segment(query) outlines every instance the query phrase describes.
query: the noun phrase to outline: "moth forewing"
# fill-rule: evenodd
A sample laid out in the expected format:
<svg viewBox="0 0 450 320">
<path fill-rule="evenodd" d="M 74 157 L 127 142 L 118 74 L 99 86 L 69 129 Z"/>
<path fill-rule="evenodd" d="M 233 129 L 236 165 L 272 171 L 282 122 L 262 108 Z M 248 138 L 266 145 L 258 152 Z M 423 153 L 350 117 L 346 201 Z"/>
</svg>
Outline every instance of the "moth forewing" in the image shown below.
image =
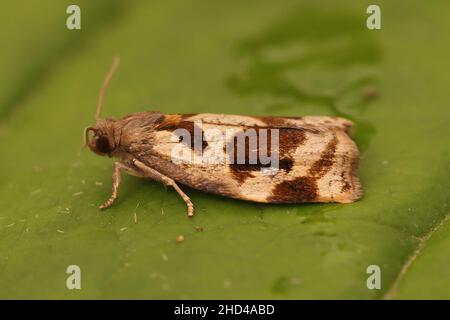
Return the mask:
<svg viewBox="0 0 450 320">
<path fill-rule="evenodd" d="M 287 203 L 308 202 L 351 202 L 361 197 L 361 189 L 356 173 L 359 157 L 358 150 L 348 134 L 352 122 L 339 118 L 334 123 L 332 118 L 309 117 L 306 126 L 301 118 L 295 119 L 289 118 L 267 117 L 261 118 L 244 116 L 228 115 L 196 114 L 198 115 L 163 115 L 167 121 L 163 120 L 151 134 L 151 142 L 143 154 L 147 156 L 151 155 L 151 161 L 144 158 L 140 159 L 162 173 L 185 185 L 201 190 L 235 198 L 261 202 Z M 250 157 L 254 148 L 258 149 L 258 140 L 242 144 L 248 147 L 235 161 L 229 161 L 233 153 L 229 146 L 235 146 L 238 136 L 250 137 L 249 131 L 257 135 L 263 132 L 261 128 L 270 129 L 261 136 L 269 136 L 268 131 L 277 129 L 279 140 L 279 151 L 274 153 L 278 155 L 279 167 L 275 174 L 267 174 L 267 164 Z M 203 139 L 200 160 L 174 163 L 171 152 L 175 148 L 180 148 L 188 159 L 195 159 L 199 152 L 195 150 L 194 124 L 202 121 Z M 222 157 L 228 161 L 213 161 L 210 150 L 222 150 Z M 193 135 L 180 139 L 173 128 L 183 128 Z M 209 129 L 215 129 L 215 134 L 209 134 Z M 313 121 L 320 122 L 320 125 L 312 125 Z M 217 138 L 218 132 L 222 132 L 221 139 Z M 248 121 L 250 125 L 242 125 L 243 121 Z M 276 126 L 269 125 L 277 122 Z"/>
</svg>

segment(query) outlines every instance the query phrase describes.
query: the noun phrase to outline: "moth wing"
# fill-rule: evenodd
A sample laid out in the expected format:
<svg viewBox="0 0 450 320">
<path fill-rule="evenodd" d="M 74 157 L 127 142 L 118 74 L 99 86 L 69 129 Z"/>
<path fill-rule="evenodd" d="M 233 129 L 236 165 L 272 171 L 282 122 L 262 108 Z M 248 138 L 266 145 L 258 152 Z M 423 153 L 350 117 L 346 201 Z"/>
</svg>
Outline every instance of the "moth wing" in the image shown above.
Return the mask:
<svg viewBox="0 0 450 320">
<path fill-rule="evenodd" d="M 356 171 L 359 155 L 356 146 L 347 133 L 351 127 L 351 122 L 341 118 L 317 117 L 290 118 L 278 117 L 256 117 L 208 114 L 196 115 L 165 115 L 164 119 L 149 135 L 146 146 L 139 146 L 139 158 L 153 168 L 181 183 L 197 189 L 235 198 L 261 202 L 293 203 L 298 202 L 350 202 L 359 198 L 362 193 Z M 280 154 L 279 169 L 275 173 L 258 163 L 252 166 L 226 163 L 227 154 L 223 147 L 231 140 L 225 134 L 227 130 L 241 132 L 249 128 L 279 128 Z M 203 133 L 215 129 L 220 137 Z M 184 132 L 186 137 L 179 136 Z"/>
</svg>

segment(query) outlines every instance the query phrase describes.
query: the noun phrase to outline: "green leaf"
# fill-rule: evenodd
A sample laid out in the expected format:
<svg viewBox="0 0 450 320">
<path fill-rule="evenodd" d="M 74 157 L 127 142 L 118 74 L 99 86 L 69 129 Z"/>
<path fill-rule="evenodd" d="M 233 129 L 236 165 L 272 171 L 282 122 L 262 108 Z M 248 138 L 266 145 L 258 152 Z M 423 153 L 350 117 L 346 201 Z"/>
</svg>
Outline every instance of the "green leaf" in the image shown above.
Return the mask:
<svg viewBox="0 0 450 320">
<path fill-rule="evenodd" d="M 0 142 L 3 147 L 0 176 L 0 298 L 276 298 L 298 299 L 307 298 L 359 299 L 402 298 L 448 298 L 447 244 L 450 230 L 447 219 L 450 194 L 448 139 L 450 135 L 448 97 L 450 43 L 444 38 L 450 22 L 444 15 L 450 8 L 449 2 L 379 2 L 382 12 L 382 30 L 368 30 L 365 25 L 367 2 L 289 1 L 180 1 L 168 2 L 126 1 L 81 1 L 82 30 L 67 31 L 65 25 L 67 1 L 45 1 L 38 4 L 11 2 L 2 9 L 0 32 L 3 39 L 0 82 Z M 196 206 L 196 217 L 187 219 L 185 205 L 176 192 L 155 182 L 125 176 L 115 205 L 102 213 L 96 207 L 110 196 L 112 160 L 84 151 L 79 155 L 83 128 L 93 124 L 98 90 L 115 53 L 121 54 L 122 63 L 108 90 L 103 116 L 120 117 L 136 111 L 157 110 L 166 113 L 212 112 L 257 115 L 327 115 L 348 117 L 356 123 L 355 138 L 362 152 L 360 175 L 365 193 L 363 200 L 348 204 L 265 205 L 214 196 L 184 187 Z M 78 265 L 81 269 L 81 290 L 66 289 L 67 266 Z M 368 265 L 381 267 L 381 290 L 369 290 L 366 285 Z M 175 240 L 179 234 L 185 237 L 181 244 Z"/>
</svg>

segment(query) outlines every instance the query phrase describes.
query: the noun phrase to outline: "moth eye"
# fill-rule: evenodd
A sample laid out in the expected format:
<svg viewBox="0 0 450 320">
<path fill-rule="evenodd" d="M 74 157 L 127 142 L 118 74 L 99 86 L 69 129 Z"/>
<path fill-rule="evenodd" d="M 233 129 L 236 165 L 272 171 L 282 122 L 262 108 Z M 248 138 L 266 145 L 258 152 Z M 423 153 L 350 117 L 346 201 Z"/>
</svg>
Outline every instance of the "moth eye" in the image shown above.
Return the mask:
<svg viewBox="0 0 450 320">
<path fill-rule="evenodd" d="M 112 151 L 109 144 L 108 138 L 104 136 L 100 136 L 96 141 L 96 148 L 99 152 L 104 153 L 108 153 Z"/>
</svg>

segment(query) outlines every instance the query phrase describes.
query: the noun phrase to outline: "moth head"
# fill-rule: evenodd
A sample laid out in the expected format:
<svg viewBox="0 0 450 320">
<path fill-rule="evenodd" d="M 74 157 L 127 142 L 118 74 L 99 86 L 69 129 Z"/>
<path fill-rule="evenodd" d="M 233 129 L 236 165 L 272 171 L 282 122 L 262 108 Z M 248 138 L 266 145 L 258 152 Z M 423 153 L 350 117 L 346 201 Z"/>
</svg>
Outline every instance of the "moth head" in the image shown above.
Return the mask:
<svg viewBox="0 0 450 320">
<path fill-rule="evenodd" d="M 101 111 L 103 106 L 105 92 L 112 77 L 120 62 L 119 56 L 116 56 L 110 69 L 103 83 L 100 91 L 96 113 L 96 122 L 95 126 L 85 128 L 84 135 L 85 145 L 89 147 L 96 154 L 104 156 L 105 155 L 112 156 L 116 148 L 116 145 L 114 131 L 114 121 L 109 119 L 104 119 L 100 118 Z"/>
<path fill-rule="evenodd" d="M 103 156 L 107 155 L 111 157 L 114 152 L 116 148 L 114 133 L 114 128 L 111 120 L 106 120 L 100 119 L 94 127 L 89 127 L 85 129 L 85 145 L 89 147 L 90 150 L 99 155 Z"/>
</svg>

